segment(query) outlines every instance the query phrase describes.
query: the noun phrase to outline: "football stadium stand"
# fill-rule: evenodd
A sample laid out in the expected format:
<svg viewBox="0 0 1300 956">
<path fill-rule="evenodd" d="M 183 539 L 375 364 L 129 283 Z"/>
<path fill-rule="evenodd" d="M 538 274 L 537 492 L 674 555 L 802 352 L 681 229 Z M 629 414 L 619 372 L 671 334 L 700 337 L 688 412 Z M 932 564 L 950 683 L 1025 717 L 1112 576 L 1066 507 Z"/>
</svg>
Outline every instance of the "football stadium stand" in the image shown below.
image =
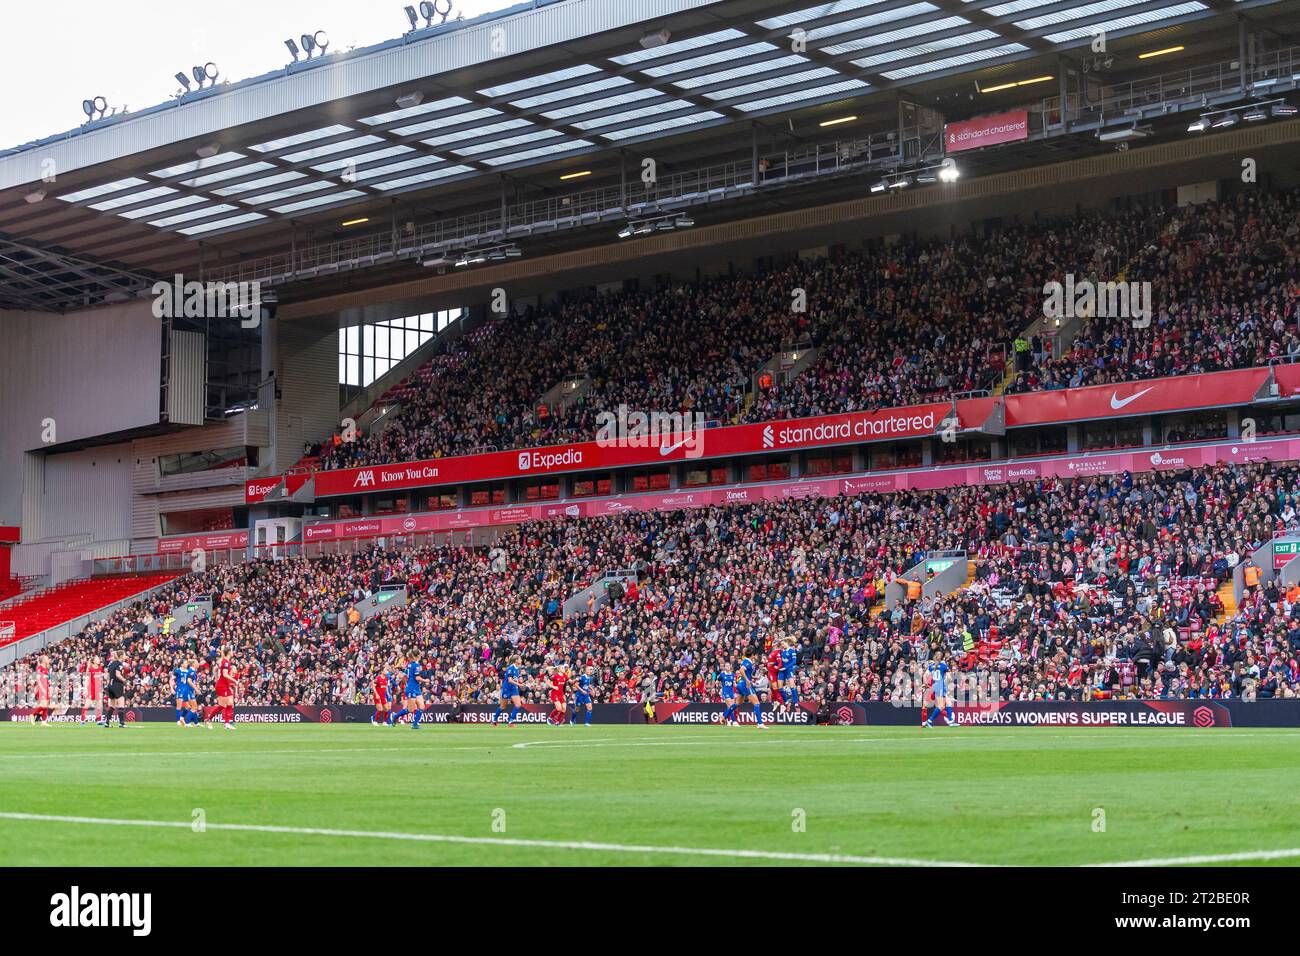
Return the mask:
<svg viewBox="0 0 1300 956">
<path fill-rule="evenodd" d="M 205 689 L 221 651 L 234 651 L 243 706 L 366 704 L 374 679 L 407 653 L 426 664 L 433 703 L 487 703 L 500 689 L 504 662 L 519 657 L 527 697 L 545 700 L 547 667 L 594 668 L 597 701 L 715 701 L 719 671 L 795 641 L 803 701 L 893 701 L 940 648 L 1008 701 L 1267 699 L 1300 695 L 1300 124 L 1296 0 L 807 3 L 784 0 L 540 0 L 470 20 L 425 25 L 371 48 L 307 57 L 250 79 L 185 90 L 159 106 L 107 116 L 89 99 L 83 127 L 0 153 L 0 680 L 25 672 L 38 654 L 69 675 L 114 652 L 129 672 L 133 705 L 166 705 L 178 661 L 195 658 Z M 602 432 L 641 414 L 679 423 L 649 435 Z"/>
</svg>

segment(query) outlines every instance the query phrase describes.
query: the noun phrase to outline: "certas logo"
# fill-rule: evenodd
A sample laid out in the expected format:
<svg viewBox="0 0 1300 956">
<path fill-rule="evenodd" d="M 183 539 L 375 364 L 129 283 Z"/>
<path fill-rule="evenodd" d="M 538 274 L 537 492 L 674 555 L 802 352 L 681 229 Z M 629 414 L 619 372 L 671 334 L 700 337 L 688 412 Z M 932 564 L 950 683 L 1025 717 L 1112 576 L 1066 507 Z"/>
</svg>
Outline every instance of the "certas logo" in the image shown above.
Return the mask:
<svg viewBox="0 0 1300 956">
<path fill-rule="evenodd" d="M 82 893 L 75 884 L 68 893 L 55 893 L 50 900 L 51 906 L 50 923 L 52 927 L 69 928 L 86 927 L 90 928 L 129 927 L 136 937 L 148 936 L 151 931 L 151 893 Z"/>
<path fill-rule="evenodd" d="M 1210 707 L 1206 706 L 1199 706 L 1193 712 L 1193 722 L 1196 727 L 1209 727 L 1215 725 L 1216 721 L 1215 716 Z"/>
</svg>

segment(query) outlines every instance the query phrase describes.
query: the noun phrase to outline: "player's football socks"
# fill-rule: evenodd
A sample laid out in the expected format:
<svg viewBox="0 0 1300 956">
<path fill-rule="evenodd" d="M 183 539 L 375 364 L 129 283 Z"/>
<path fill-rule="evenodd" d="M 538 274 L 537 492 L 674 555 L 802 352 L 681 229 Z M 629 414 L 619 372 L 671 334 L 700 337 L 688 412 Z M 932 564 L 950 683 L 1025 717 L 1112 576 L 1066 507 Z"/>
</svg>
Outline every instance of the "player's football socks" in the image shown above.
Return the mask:
<svg viewBox="0 0 1300 956">
<path fill-rule="evenodd" d="M 753 708 L 757 724 L 760 728 L 764 726 L 761 704 L 756 704 Z"/>
<path fill-rule="evenodd" d="M 492 720 L 493 725 L 497 724 L 501 715 L 503 711 L 502 707 L 498 706 L 495 711 Z"/>
<path fill-rule="evenodd" d="M 592 710 L 590 709 L 585 710 L 584 725 L 590 725 L 592 717 Z"/>
<path fill-rule="evenodd" d="M 508 722 L 513 725 L 519 712 L 522 709 L 518 707 L 512 707 L 512 708 L 509 714 Z"/>
<path fill-rule="evenodd" d="M 408 709 L 404 708 L 402 710 L 391 714 L 388 720 L 389 725 L 397 723 L 404 716 L 408 713 Z"/>
<path fill-rule="evenodd" d="M 416 710 L 413 715 L 412 728 L 416 730 L 420 724 L 423 714 L 423 710 Z"/>
<path fill-rule="evenodd" d="M 794 688 L 789 689 L 791 705 L 796 708 L 799 704 L 799 699 L 798 690 Z"/>
<path fill-rule="evenodd" d="M 947 724 L 951 725 L 955 724 L 954 712 L 952 707 L 947 707 L 944 711 L 945 719 Z"/>
</svg>

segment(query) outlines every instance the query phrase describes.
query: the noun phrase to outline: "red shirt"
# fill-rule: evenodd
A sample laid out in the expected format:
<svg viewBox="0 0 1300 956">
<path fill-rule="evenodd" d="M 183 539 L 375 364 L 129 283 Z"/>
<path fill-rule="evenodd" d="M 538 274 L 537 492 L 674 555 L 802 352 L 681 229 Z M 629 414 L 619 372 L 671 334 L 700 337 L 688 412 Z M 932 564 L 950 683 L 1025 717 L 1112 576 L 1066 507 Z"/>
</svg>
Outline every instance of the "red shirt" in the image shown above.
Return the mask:
<svg viewBox="0 0 1300 956">
<path fill-rule="evenodd" d="M 38 684 L 44 689 L 48 689 L 49 681 L 49 668 L 45 665 L 38 665 L 36 669 L 37 673 Z"/>
<path fill-rule="evenodd" d="M 551 675 L 552 690 L 558 692 L 563 693 L 567 685 L 570 676 L 564 672 L 556 672 Z"/>
<path fill-rule="evenodd" d="M 388 684 L 387 677 L 381 673 L 376 675 L 374 682 L 374 690 L 377 696 L 386 696 L 388 692 Z"/>
</svg>

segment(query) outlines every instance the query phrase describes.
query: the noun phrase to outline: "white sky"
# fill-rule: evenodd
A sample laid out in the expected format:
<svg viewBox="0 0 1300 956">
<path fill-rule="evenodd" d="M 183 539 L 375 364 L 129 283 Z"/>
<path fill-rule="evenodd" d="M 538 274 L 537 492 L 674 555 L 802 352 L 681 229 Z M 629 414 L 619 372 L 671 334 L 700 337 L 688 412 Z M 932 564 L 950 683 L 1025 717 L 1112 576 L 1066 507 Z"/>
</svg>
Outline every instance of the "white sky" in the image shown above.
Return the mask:
<svg viewBox="0 0 1300 956">
<path fill-rule="evenodd" d="M 223 78 L 234 82 L 282 67 L 292 59 L 282 41 L 306 32 L 327 31 L 331 51 L 366 46 L 401 35 L 410 28 L 403 10 L 407 0 L 218 0 L 209 4 L 187 0 L 116 0 L 71 4 L 51 0 L 0 0 L 0 111 L 0 148 L 14 146 L 80 126 L 86 120 L 80 103 L 101 94 L 113 106 L 138 110 L 169 100 L 179 87 L 173 75 L 209 61 L 216 63 Z M 452 19 L 459 10 L 467 18 L 515 5 L 519 0 L 453 0 Z"/>
</svg>

